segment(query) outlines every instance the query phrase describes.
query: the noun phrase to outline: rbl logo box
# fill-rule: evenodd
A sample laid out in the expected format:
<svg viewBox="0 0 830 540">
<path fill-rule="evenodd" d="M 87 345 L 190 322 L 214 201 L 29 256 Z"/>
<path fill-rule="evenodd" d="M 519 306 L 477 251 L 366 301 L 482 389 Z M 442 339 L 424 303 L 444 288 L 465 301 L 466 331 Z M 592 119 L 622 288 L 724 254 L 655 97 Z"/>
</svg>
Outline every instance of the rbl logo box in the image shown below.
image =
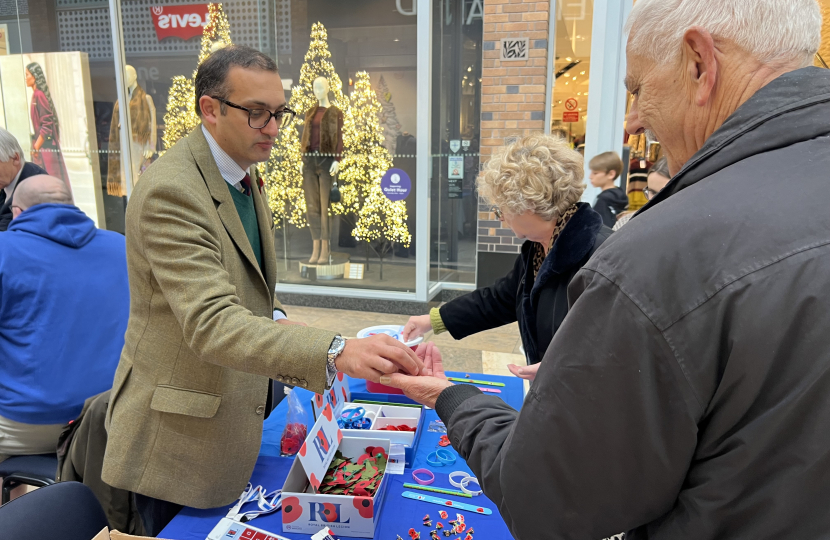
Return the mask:
<svg viewBox="0 0 830 540">
<path fill-rule="evenodd" d="M 388 483 L 387 474 L 383 476 L 373 497 L 323 494 L 316 493 L 338 448 L 345 457 L 356 461 L 369 446 L 380 447 L 388 454 L 390 449 L 389 439 L 376 439 L 344 437 L 342 431 L 338 426 L 332 407 L 327 405 L 317 419 L 295 459 L 282 490 L 282 505 L 283 533 L 315 533 L 324 527 L 329 527 L 336 536 L 355 537 L 373 537 Z"/>
</svg>

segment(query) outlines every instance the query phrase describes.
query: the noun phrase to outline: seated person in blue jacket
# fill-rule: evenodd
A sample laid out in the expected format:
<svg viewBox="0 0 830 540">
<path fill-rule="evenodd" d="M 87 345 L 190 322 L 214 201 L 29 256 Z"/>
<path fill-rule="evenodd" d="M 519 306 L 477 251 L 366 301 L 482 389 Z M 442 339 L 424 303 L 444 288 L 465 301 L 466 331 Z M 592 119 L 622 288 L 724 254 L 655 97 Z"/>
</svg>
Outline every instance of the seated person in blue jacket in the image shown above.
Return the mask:
<svg viewBox="0 0 830 540">
<path fill-rule="evenodd" d="M 123 345 L 129 310 L 129 294 L 124 237 L 116 233 L 97 229 L 93 221 L 76 207 L 63 180 L 40 174 L 17 186 L 12 203 L 13 219 L 6 233 L 0 235 L 0 395 L 0 462 L 11 456 L 54 452 L 62 426 L 79 415 L 86 399 L 110 388 Z"/>
<path fill-rule="evenodd" d="M 432 330 L 436 333 L 447 331 L 456 339 L 518 321 L 528 366 L 508 366 L 512 373 L 522 378 L 533 379 L 539 363 L 568 311 L 567 287 L 574 275 L 611 233 L 597 213 L 588 204 L 579 202 L 585 188 L 582 155 L 571 149 L 563 138 L 534 133 L 503 148 L 494 155 L 477 181 L 480 196 L 494 205 L 494 214 L 521 239 L 526 239 L 512 271 L 489 287 L 479 289 L 432 310 L 429 315 L 413 316 L 404 327 L 403 339 L 410 340 Z"/>
</svg>

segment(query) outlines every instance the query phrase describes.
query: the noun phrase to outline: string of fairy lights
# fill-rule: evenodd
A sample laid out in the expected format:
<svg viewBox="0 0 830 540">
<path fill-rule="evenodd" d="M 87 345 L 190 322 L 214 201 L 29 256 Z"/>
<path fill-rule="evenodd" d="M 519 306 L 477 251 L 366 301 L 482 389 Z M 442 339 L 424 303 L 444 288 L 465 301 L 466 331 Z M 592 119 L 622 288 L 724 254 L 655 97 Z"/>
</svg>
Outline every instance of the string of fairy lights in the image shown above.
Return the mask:
<svg viewBox="0 0 830 540">
<path fill-rule="evenodd" d="M 378 115 L 381 105 L 371 85 L 369 74 L 362 70 L 356 74 L 354 88 L 348 113 L 344 119 L 344 157 L 341 163 L 343 183 L 353 185 L 363 200 L 361 207 L 356 208 L 358 219 L 352 234 L 358 240 L 373 241 L 382 239 L 409 247 L 411 237 L 406 222 L 408 218 L 404 201 L 394 202 L 388 199 L 381 189 L 381 179 L 388 169 L 392 167 L 392 158 L 383 143 L 384 139 Z"/>
<path fill-rule="evenodd" d="M 391 202 L 383 193 L 380 186 L 381 178 L 392 165 L 392 157 L 383 145 L 384 139 L 378 115 L 382 108 L 366 72 L 358 72 L 350 99 L 343 92 L 343 83 L 332 65 L 325 26 L 318 22 L 312 26 L 311 41 L 302 66 L 298 83 L 293 86 L 288 106 L 298 114 L 289 125 L 281 129 L 262 176 L 276 226 L 281 227 L 284 222 L 301 228 L 307 226 L 302 170 L 302 151 L 298 128 L 304 121 L 306 112 L 318 104 L 313 91 L 313 81 L 320 77 L 326 78 L 333 96 L 332 105 L 344 112 L 343 140 L 344 150 L 337 179 L 341 193 L 341 201 L 330 205 L 329 214 L 354 213 L 358 218 L 352 234 L 356 239 L 368 241 L 384 240 L 410 246 L 411 236 L 407 224 L 406 206 L 403 201 Z M 163 139 L 165 150 L 169 148 L 200 124 L 200 119 L 195 110 L 195 69 L 192 77 L 178 76 L 173 78 L 169 92 Z M 232 44 L 228 19 L 221 4 L 208 4 L 209 22 L 204 28 L 197 67 L 216 49 Z"/>
<path fill-rule="evenodd" d="M 299 113 L 290 125 L 282 129 L 268 162 L 264 179 L 268 192 L 268 200 L 277 226 L 281 226 L 283 220 L 298 227 L 306 226 L 306 208 L 302 183 L 302 152 L 298 128 L 305 118 L 305 113 L 318 104 L 313 92 L 313 81 L 320 77 L 326 78 L 333 96 L 332 105 L 344 112 L 343 140 L 344 150 L 337 179 L 341 194 L 341 201 L 330 205 L 329 214 L 353 213 L 357 215 L 357 222 L 352 234 L 356 239 L 371 241 L 382 239 L 408 246 L 412 238 L 407 226 L 406 206 L 402 201 L 394 202 L 387 199 L 380 189 L 380 181 L 383 175 L 392 165 L 391 156 L 383 145 L 384 139 L 378 116 L 381 106 L 371 85 L 369 75 L 363 71 L 357 74 L 353 92 L 349 100 L 342 91 L 342 81 L 334 70 L 327 42 L 327 32 L 323 24 L 318 22 L 312 26 L 311 41 L 302 66 L 298 83 L 292 89 L 289 107 Z"/>
<path fill-rule="evenodd" d="M 173 77 L 171 86 L 169 90 L 167 107 L 164 118 L 165 130 L 162 138 L 165 150 L 169 148 L 199 125 L 200 119 L 195 110 L 195 83 L 196 69 L 190 78 L 181 75 Z M 222 47 L 232 44 L 229 22 L 221 4 L 209 3 L 208 8 L 209 22 L 204 27 L 197 67 L 214 51 Z"/>
</svg>

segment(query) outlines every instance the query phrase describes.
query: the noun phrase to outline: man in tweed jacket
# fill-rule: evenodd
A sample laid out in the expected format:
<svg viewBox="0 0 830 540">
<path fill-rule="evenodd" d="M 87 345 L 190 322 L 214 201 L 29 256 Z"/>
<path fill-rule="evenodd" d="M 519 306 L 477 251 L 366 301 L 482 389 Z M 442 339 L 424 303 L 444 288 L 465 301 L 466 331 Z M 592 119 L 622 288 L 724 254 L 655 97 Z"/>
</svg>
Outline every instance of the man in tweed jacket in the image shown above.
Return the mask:
<svg viewBox="0 0 830 540">
<path fill-rule="evenodd" d="M 231 46 L 213 53 L 200 67 L 196 77 L 197 109 L 204 123 L 172 148 L 145 172 L 133 193 L 126 214 L 127 253 L 131 299 L 130 317 L 107 416 L 108 440 L 102 476 L 109 485 L 136 492 L 136 504 L 148 534 L 155 536 L 183 505 L 202 508 L 226 505 L 238 497 L 251 476 L 258 454 L 270 378 L 321 393 L 330 385 L 337 371 L 376 381 L 382 374 L 400 370 L 418 374 L 422 365 L 412 351 L 389 337 L 344 342 L 337 333 L 290 323 L 275 295 L 276 269 L 273 223 L 257 177 L 251 180 L 245 170 L 267 159 L 287 111 L 280 77 L 272 59 L 250 48 Z"/>
</svg>

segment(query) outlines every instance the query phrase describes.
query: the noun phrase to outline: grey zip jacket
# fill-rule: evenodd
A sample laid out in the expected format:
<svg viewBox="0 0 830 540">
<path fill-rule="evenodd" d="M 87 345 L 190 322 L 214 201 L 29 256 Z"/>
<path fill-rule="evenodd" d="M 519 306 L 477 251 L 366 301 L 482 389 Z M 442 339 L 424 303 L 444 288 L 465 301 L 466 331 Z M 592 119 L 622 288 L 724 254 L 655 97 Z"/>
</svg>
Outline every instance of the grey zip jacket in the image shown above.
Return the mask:
<svg viewBox="0 0 830 540">
<path fill-rule="evenodd" d="M 520 412 L 466 384 L 449 388 L 441 394 L 435 409 L 447 425 L 453 447 L 465 458 L 517 539 L 600 539 L 627 530 L 627 540 L 783 539 L 809 540 L 830 537 L 830 70 L 806 68 L 783 75 L 756 93 L 717 130 L 661 193 L 606 242 L 575 277 L 569 288 L 571 309 L 549 347 Z"/>
</svg>

